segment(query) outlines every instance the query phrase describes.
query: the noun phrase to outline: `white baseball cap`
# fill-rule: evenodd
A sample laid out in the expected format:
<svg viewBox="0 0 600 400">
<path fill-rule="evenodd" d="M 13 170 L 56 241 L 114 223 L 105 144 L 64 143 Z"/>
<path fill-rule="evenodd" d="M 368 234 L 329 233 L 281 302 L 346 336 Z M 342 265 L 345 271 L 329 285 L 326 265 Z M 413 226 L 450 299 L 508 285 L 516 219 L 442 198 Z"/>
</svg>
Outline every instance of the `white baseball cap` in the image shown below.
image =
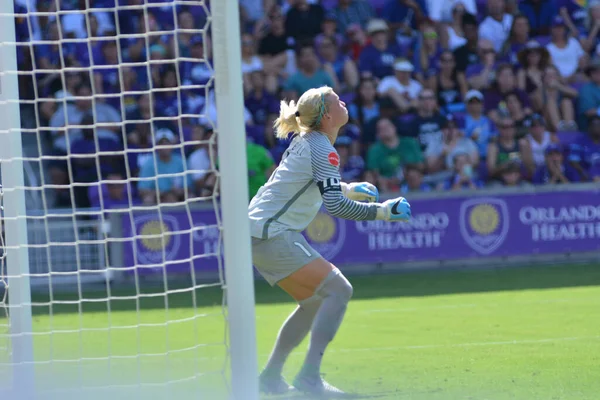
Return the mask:
<svg viewBox="0 0 600 400">
<path fill-rule="evenodd" d="M 484 96 L 483 95 L 480 91 L 472 89 L 467 92 L 465 96 L 465 101 L 467 102 L 474 98 L 479 100 L 482 101 L 483 101 Z"/>
<path fill-rule="evenodd" d="M 398 71 L 406 72 L 410 72 L 414 71 L 414 66 L 407 60 L 402 59 L 395 62 L 394 67 L 395 70 Z"/>
<path fill-rule="evenodd" d="M 156 143 L 160 142 L 161 140 L 166 139 L 171 143 L 175 143 L 175 137 L 174 133 L 170 130 L 166 128 L 162 128 L 156 131 L 155 137 Z"/>
</svg>

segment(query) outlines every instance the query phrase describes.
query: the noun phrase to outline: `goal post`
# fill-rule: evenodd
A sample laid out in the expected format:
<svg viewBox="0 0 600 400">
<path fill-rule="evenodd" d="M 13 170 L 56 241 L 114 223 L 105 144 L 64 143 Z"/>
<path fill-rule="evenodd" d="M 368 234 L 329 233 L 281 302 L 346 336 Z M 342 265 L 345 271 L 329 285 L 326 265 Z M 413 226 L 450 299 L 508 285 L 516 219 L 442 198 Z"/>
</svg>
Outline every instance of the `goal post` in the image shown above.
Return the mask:
<svg viewBox="0 0 600 400">
<path fill-rule="evenodd" d="M 221 199 L 224 254 L 228 308 L 229 331 L 233 398 L 242 400 L 258 400 L 257 361 L 254 303 L 255 304 L 253 272 L 251 262 L 250 235 L 249 221 L 247 212 L 248 196 L 247 166 L 245 124 L 243 118 L 243 98 L 241 66 L 241 51 L 238 0 L 220 0 L 212 2 L 212 27 L 215 68 L 217 115 L 221 186 Z"/>
<path fill-rule="evenodd" d="M 0 2 L 0 157 L 0 164 L 3 189 L 3 213 L 4 237 L 5 252 L 6 272 L 9 278 L 5 281 L 8 286 L 0 290 L 6 290 L 10 287 L 8 298 L 10 310 L 8 314 L 11 352 L 11 360 L 14 366 L 12 379 L 13 397 L 20 400 L 28 400 L 33 398 L 34 378 L 31 297 L 26 211 L 20 111 L 17 65 L 17 54 L 13 4 L 13 0 Z"/>
</svg>

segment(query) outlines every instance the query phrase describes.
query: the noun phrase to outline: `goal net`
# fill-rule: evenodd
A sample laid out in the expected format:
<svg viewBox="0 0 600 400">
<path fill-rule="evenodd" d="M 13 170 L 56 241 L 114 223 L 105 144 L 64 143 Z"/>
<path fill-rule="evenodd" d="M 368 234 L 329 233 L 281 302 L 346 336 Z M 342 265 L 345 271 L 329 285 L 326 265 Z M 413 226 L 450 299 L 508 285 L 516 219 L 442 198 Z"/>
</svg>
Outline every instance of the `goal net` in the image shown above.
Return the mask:
<svg viewBox="0 0 600 400">
<path fill-rule="evenodd" d="M 39 398 L 48 399 L 81 398 L 197 398 L 224 399 L 246 390 L 244 399 L 255 400 L 253 288 L 248 248 L 240 240 L 247 231 L 246 219 L 233 220 L 247 212 L 245 149 L 241 109 L 233 99 L 242 97 L 239 63 L 239 25 L 236 0 L 53 0 L 49 1 L 5 0 L 0 7 L 0 154 L 4 206 L 0 264 L 0 397 L 14 399 Z M 243 192 L 232 200 L 232 187 Z M 222 106 L 226 101 L 232 104 L 226 115 Z M 218 142 L 232 143 L 224 152 Z"/>
</svg>

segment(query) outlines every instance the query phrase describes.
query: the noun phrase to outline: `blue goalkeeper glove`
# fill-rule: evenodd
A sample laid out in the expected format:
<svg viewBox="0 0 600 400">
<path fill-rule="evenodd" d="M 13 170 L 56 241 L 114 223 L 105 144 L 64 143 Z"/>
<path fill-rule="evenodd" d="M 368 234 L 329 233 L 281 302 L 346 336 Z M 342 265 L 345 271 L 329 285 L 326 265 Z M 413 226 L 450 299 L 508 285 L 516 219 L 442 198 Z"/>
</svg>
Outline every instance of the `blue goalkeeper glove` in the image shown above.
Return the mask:
<svg viewBox="0 0 600 400">
<path fill-rule="evenodd" d="M 343 189 L 343 194 L 348 198 L 355 201 L 376 202 L 379 200 L 379 195 L 378 191 L 376 187 L 370 183 L 366 182 L 362 182 L 358 183 L 345 183 L 342 185 Z"/>
<path fill-rule="evenodd" d="M 390 221 L 396 221 L 407 222 L 411 217 L 411 207 L 407 200 L 401 196 L 397 198 L 388 200 L 382 203 L 379 208 L 377 214 L 377 219 L 381 220 Z"/>
</svg>

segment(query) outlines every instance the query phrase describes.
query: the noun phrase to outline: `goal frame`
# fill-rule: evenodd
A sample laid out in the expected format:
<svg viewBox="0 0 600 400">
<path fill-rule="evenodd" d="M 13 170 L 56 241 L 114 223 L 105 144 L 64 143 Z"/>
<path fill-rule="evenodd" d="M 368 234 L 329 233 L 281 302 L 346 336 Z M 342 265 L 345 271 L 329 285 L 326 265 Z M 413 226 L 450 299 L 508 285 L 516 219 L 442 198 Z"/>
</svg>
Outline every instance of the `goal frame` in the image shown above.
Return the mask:
<svg viewBox="0 0 600 400">
<path fill-rule="evenodd" d="M 258 371 L 255 314 L 254 277 L 251 260 L 250 229 L 247 215 L 248 193 L 245 125 L 243 118 L 243 87 L 241 72 L 241 51 L 238 0 L 220 0 L 212 3 L 210 21 L 212 30 L 214 71 L 218 125 L 220 196 L 221 202 L 223 253 L 225 268 L 225 286 L 228 309 L 229 352 L 231 375 L 231 393 L 234 400 L 258 400 Z M 1 164 L 2 183 L 4 188 L 4 217 L 7 272 L 9 279 L 9 317 L 13 370 L 13 390 L 19 390 L 19 400 L 28 400 L 34 397 L 35 387 L 30 278 L 24 179 L 17 62 L 17 50 L 13 1 L 0 1 L 0 144 L 0 156 Z"/>
</svg>

